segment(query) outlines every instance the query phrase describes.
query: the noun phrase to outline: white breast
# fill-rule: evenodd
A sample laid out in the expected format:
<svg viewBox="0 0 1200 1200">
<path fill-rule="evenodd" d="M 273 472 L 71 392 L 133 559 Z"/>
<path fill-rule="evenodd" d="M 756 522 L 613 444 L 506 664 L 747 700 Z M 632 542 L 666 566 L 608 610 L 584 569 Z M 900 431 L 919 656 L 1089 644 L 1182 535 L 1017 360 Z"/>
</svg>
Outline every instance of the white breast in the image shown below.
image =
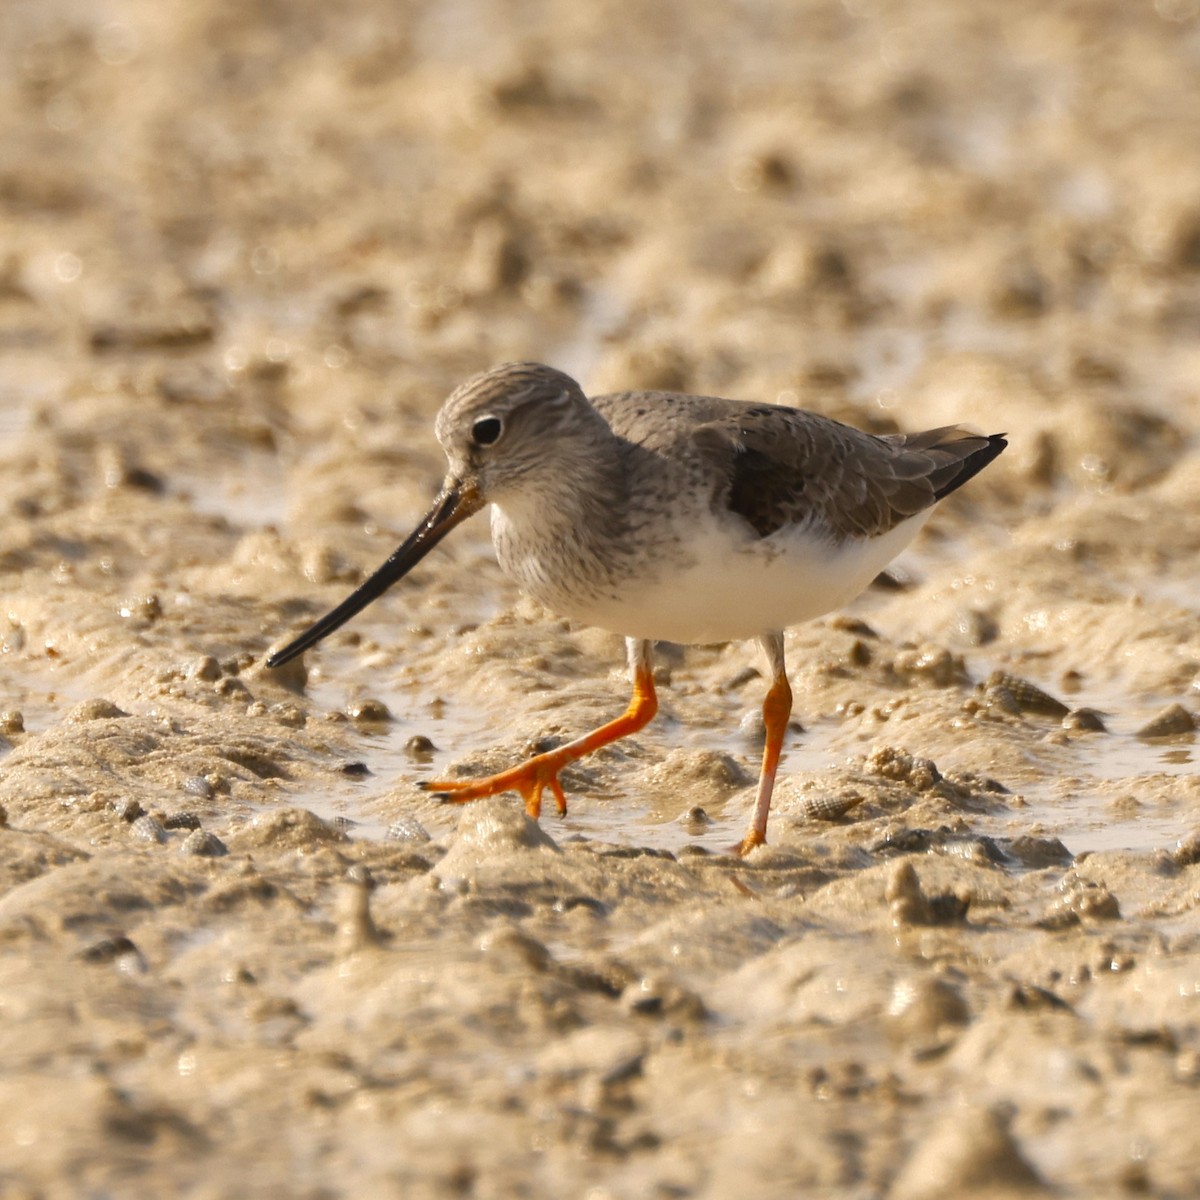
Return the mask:
<svg viewBox="0 0 1200 1200">
<path fill-rule="evenodd" d="M 838 609 L 859 594 L 881 570 L 907 546 L 931 514 L 930 508 L 875 539 L 834 542 L 805 529 L 789 529 L 764 538 L 743 535 L 731 522 L 705 520 L 689 531 L 682 554 L 651 555 L 617 588 L 589 590 L 577 580 L 566 595 L 561 588 L 529 587 L 541 570 L 517 579 L 546 604 L 569 618 L 629 637 L 696 644 L 741 640 L 789 627 Z"/>
</svg>

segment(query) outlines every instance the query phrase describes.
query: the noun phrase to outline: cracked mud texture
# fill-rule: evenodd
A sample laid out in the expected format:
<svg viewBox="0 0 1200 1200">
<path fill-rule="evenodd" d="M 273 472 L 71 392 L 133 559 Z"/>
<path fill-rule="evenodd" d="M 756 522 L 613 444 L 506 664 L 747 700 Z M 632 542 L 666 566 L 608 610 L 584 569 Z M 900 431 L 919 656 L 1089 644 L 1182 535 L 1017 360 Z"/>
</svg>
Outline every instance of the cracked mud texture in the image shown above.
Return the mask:
<svg viewBox="0 0 1200 1200">
<path fill-rule="evenodd" d="M 858 1197 L 1194 1195 L 1200 1188 L 1200 792 L 1193 755 L 1200 649 L 1195 565 L 1200 544 L 1200 10 L 1193 1 L 1062 3 L 529 4 L 17 0 L 0 7 L 0 1186 L 4 1196 Z M 886 586 L 787 637 L 796 708 L 767 845 L 742 863 L 723 853 L 745 826 L 757 764 L 762 679 L 752 645 L 660 650 L 658 721 L 565 774 L 572 811 L 532 826 L 510 796 L 451 811 L 417 790 L 420 779 L 496 769 L 609 718 L 627 702 L 620 639 L 561 621 L 517 596 L 493 564 L 482 519 L 460 530 L 395 591 L 289 671 L 264 672 L 263 654 L 332 605 L 391 551 L 426 506 L 443 472 L 431 417 L 467 373 L 526 356 L 572 371 L 591 390 L 661 386 L 803 405 L 881 432 L 966 421 L 1011 435 L 1007 454 L 943 506 Z"/>
</svg>

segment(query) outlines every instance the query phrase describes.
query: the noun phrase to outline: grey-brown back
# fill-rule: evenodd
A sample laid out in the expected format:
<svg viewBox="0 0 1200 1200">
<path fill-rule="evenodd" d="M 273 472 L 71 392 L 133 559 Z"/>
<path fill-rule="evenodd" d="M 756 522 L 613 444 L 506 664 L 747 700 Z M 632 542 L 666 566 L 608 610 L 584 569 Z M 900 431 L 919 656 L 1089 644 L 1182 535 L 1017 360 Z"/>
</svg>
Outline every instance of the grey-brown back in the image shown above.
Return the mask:
<svg viewBox="0 0 1200 1200">
<path fill-rule="evenodd" d="M 931 506 L 967 481 L 1000 454 L 1007 444 L 1004 435 L 978 435 L 955 425 L 913 434 L 876 436 L 814 413 L 778 406 L 664 392 L 628 392 L 595 397 L 593 403 L 621 439 L 672 464 L 667 470 L 704 471 L 710 476 L 714 504 L 744 519 L 759 536 L 766 537 L 787 526 L 818 520 L 836 538 L 876 537 Z"/>
</svg>

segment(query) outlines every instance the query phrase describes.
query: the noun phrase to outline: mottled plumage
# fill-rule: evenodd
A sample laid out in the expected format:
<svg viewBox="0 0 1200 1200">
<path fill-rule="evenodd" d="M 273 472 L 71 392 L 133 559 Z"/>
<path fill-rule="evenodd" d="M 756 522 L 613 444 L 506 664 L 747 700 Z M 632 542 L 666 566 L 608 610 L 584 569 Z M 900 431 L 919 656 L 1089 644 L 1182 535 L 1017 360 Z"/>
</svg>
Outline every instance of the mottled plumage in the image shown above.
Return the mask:
<svg viewBox="0 0 1200 1200">
<path fill-rule="evenodd" d="M 816 516 L 838 537 L 874 537 L 924 510 L 972 477 L 1003 450 L 1002 438 L 979 436 L 953 425 L 913 435 L 875 436 L 814 413 L 781 406 L 662 392 L 632 392 L 596 397 L 592 402 L 616 434 L 671 461 L 690 454 L 689 440 L 712 472 L 714 504 L 743 517 L 763 537 Z"/>
<path fill-rule="evenodd" d="M 562 765 L 645 724 L 656 708 L 649 663 L 652 641 L 706 642 L 758 637 L 767 654 L 773 680 L 764 709 L 768 738 L 752 827 L 740 850 L 763 842 L 774 775 L 791 701 L 784 668 L 782 630 L 850 601 L 914 537 L 936 502 L 976 474 L 1005 448 L 1003 435 L 981 436 L 953 426 L 911 435 L 875 436 L 812 413 L 779 406 L 662 392 L 625 392 L 588 399 L 572 378 L 543 364 L 515 362 L 477 376 L 455 389 L 438 414 L 435 428 L 450 465 L 443 489 L 430 512 L 402 547 L 351 597 L 267 662 L 277 666 L 326 636 L 402 576 L 456 525 L 489 503 L 492 507 L 492 536 L 501 567 L 529 593 L 561 614 L 626 635 L 636 692 L 628 713 L 597 732 L 489 779 L 429 784 L 450 799 L 465 800 L 515 787 L 536 817 L 547 785 L 566 811 L 557 774 Z"/>
</svg>

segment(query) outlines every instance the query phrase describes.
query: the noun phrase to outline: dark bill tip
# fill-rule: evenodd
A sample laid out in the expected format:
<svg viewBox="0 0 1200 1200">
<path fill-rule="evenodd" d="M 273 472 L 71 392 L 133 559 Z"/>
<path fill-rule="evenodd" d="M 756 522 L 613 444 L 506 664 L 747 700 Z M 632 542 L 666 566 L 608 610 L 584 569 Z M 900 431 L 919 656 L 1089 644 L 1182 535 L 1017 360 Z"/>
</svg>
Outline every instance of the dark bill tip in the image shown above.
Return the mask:
<svg viewBox="0 0 1200 1200">
<path fill-rule="evenodd" d="M 426 515 L 406 540 L 371 576 L 340 604 L 320 619 L 293 641 L 267 657 L 266 666 L 272 668 L 282 666 L 335 631 L 407 574 L 455 527 L 483 507 L 484 502 L 472 486 L 453 483 L 445 486 Z"/>
</svg>

